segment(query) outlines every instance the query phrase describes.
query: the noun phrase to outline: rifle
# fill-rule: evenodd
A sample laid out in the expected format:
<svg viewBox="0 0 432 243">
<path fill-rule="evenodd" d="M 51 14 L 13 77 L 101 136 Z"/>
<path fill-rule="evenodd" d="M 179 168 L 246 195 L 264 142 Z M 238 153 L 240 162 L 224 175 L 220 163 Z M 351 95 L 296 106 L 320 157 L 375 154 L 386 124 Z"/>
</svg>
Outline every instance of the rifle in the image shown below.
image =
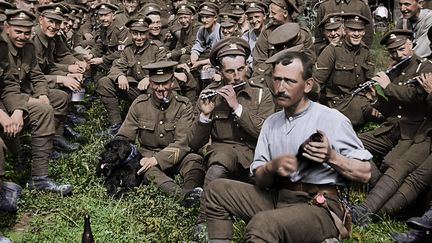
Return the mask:
<svg viewBox="0 0 432 243">
<path fill-rule="evenodd" d="M 372 87 L 372 85 L 377 84 L 377 81 L 373 80 L 371 80 L 359 85 L 359 87 L 354 90 L 352 94 L 352 96 L 354 96 L 358 94 L 364 90 Z M 389 68 L 390 69 L 385 70 L 385 74 L 388 75 L 402 65 L 407 62 L 413 57 L 411 56 L 409 56 L 402 59 L 397 63 Z"/>
</svg>

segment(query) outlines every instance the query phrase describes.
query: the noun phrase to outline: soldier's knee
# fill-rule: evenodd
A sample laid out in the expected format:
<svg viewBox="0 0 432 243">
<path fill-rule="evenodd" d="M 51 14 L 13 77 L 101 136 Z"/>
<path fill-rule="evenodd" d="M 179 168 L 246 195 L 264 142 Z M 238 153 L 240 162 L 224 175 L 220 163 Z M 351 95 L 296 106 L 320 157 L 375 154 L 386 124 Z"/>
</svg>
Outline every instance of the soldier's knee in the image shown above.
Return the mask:
<svg viewBox="0 0 432 243">
<path fill-rule="evenodd" d="M 221 197 L 225 197 L 224 194 L 228 191 L 232 184 L 228 179 L 215 179 L 217 180 L 212 181 L 205 190 L 205 194 L 206 200 L 214 201 L 215 198 Z"/>
<path fill-rule="evenodd" d="M 269 222 L 269 215 L 268 215 L 264 212 L 260 212 L 255 215 L 252 218 L 247 225 L 245 229 L 245 238 L 246 242 L 274 242 L 271 240 L 264 240 L 265 235 L 266 236 L 273 235 L 272 231 L 273 232 L 278 229 L 278 225 L 275 224 L 275 222 Z"/>
<path fill-rule="evenodd" d="M 229 172 L 223 165 L 217 164 L 212 164 L 208 169 L 205 176 L 206 180 L 211 181 L 212 181 L 219 178 L 228 178 L 228 174 Z"/>
<path fill-rule="evenodd" d="M 107 91 L 114 86 L 114 84 L 111 79 L 108 78 L 108 77 L 104 77 L 100 79 L 99 79 L 98 83 L 97 81 L 96 91 L 99 95 L 104 96 L 104 95 L 108 95 L 108 93 Z"/>
</svg>

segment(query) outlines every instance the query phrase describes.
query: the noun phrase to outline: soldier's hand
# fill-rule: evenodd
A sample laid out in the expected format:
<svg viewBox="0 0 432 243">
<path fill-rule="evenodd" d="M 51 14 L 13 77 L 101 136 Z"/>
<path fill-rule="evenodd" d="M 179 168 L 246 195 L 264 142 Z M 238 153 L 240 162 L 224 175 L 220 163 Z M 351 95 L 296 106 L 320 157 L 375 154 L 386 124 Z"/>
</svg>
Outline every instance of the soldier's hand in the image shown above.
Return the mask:
<svg viewBox="0 0 432 243">
<path fill-rule="evenodd" d="M 322 142 L 317 142 L 311 141 L 305 144 L 304 148 L 304 152 L 302 155 L 308 159 L 320 163 L 326 163 L 334 157 L 336 152 L 332 150 L 329 142 L 327 137 L 326 136 L 323 131 L 319 130 L 316 131 L 322 135 Z"/>
<path fill-rule="evenodd" d="M 209 118 L 211 114 L 215 107 L 215 104 L 212 98 L 202 98 L 204 94 L 208 93 L 209 92 L 213 92 L 212 90 L 204 89 L 200 94 L 199 102 L 198 107 L 202 114 L 207 118 Z"/>
<path fill-rule="evenodd" d="M 364 93 L 367 98 L 371 101 L 373 102 L 376 101 L 377 97 L 377 95 L 376 90 L 374 85 L 371 86 L 371 87 L 364 90 Z"/>
<path fill-rule="evenodd" d="M 0 123 L 3 128 L 3 130 L 4 134 L 8 137 L 11 137 L 13 134 L 13 122 L 11 118 L 7 113 L 0 109 Z"/>
<path fill-rule="evenodd" d="M 432 92 L 432 73 L 428 72 L 430 73 L 422 73 L 419 78 L 418 77 L 419 82 L 428 94 L 431 94 Z"/>
<path fill-rule="evenodd" d="M 372 109 L 371 113 L 372 117 L 379 118 L 384 117 L 382 115 L 377 109 L 373 108 Z"/>
<path fill-rule="evenodd" d="M 92 58 L 91 60 L 90 58 L 89 64 L 98 65 L 103 63 L 103 59 L 101 58 Z"/>
<path fill-rule="evenodd" d="M 86 61 L 76 61 L 76 63 L 83 71 L 84 72 L 89 69 L 89 66 Z"/>
<path fill-rule="evenodd" d="M 71 73 L 75 74 L 76 73 L 82 74 L 85 70 L 85 69 L 81 67 L 77 64 L 72 64 L 74 65 L 68 65 L 68 72 Z"/>
<path fill-rule="evenodd" d="M 391 83 L 391 81 L 387 74 L 384 73 L 386 72 L 380 71 L 382 72 L 378 72 L 375 77 L 374 77 L 371 79 L 377 81 L 380 86 L 384 89 Z"/>
<path fill-rule="evenodd" d="M 233 87 L 233 85 L 226 85 L 217 90 L 217 91 L 227 102 L 230 108 L 233 110 L 237 109 L 237 108 L 239 104 L 237 98 L 236 93 Z"/>
<path fill-rule="evenodd" d="M 87 54 L 83 56 L 83 59 L 88 62 L 93 58 L 93 55 L 91 54 Z"/>
<path fill-rule="evenodd" d="M 270 173 L 275 174 L 276 174 L 282 177 L 286 177 L 291 173 L 297 170 L 298 164 L 298 162 L 296 156 L 290 154 L 286 154 L 278 157 L 272 160 L 266 164 L 267 168 L 266 168 Z"/>
<path fill-rule="evenodd" d="M 188 78 L 186 74 L 182 72 L 174 72 L 174 76 L 178 81 L 182 81 L 182 82 L 186 83 L 188 82 Z"/>
<path fill-rule="evenodd" d="M 143 91 L 148 89 L 148 87 L 150 83 L 150 81 L 148 77 L 144 78 L 138 83 L 138 89 Z"/>
<path fill-rule="evenodd" d="M 120 77 L 119 75 L 117 82 L 118 80 L 118 85 L 119 89 L 124 90 L 129 90 L 129 83 L 126 77 L 122 75 Z"/>
<path fill-rule="evenodd" d="M 179 69 L 183 69 L 185 72 L 190 73 L 190 69 L 188 65 L 185 63 L 180 63 L 182 64 L 178 64 L 177 67 Z"/>
<path fill-rule="evenodd" d="M 139 175 L 146 172 L 146 171 L 152 167 L 156 166 L 158 163 L 155 157 L 147 158 L 149 157 L 145 157 L 140 160 L 140 164 L 142 167 L 138 170 L 137 174 Z"/>
<path fill-rule="evenodd" d="M 50 103 L 49 98 L 45 95 L 40 95 L 38 98 L 39 101 L 40 99 L 41 103 L 48 105 L 50 105 Z"/>
<path fill-rule="evenodd" d="M 24 125 L 23 118 L 23 111 L 21 110 L 15 110 L 12 115 L 11 117 L 12 123 L 12 132 L 11 136 L 15 137 L 22 129 Z"/>
<path fill-rule="evenodd" d="M 83 74 L 79 73 L 70 73 L 68 74 L 67 75 L 67 76 L 73 78 L 78 81 L 81 82 L 83 79 Z"/>
<path fill-rule="evenodd" d="M 70 77 L 65 76 L 61 76 L 58 78 L 58 82 L 60 83 L 65 87 L 66 87 L 75 92 L 79 91 L 81 87 L 81 83 L 75 79 Z"/>
</svg>

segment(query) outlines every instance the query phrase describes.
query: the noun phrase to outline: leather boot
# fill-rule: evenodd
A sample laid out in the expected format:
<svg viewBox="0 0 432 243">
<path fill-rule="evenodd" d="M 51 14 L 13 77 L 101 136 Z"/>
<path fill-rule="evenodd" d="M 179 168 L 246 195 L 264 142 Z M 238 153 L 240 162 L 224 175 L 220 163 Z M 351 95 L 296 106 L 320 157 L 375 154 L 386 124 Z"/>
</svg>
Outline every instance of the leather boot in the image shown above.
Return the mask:
<svg viewBox="0 0 432 243">
<path fill-rule="evenodd" d="M 87 120 L 83 117 L 81 117 L 73 113 L 69 112 L 66 117 L 66 121 L 68 124 L 79 125 L 84 124 L 86 121 Z"/>
<path fill-rule="evenodd" d="M 49 192 L 58 193 L 63 196 L 67 195 L 71 193 L 73 189 L 72 185 L 67 184 L 61 185 L 56 183 L 50 178 L 46 175 L 44 176 L 32 176 L 32 177 L 28 184 L 28 188 L 32 190 L 33 189 L 40 191 L 44 191 Z"/>
<path fill-rule="evenodd" d="M 79 149 L 80 145 L 77 143 L 72 143 L 67 140 L 62 136 L 58 135 L 55 135 L 53 139 L 53 144 L 55 149 L 58 150 L 66 152 L 71 152 Z"/>
<path fill-rule="evenodd" d="M 356 225 L 361 227 L 365 227 L 369 224 L 371 220 L 370 217 L 370 213 L 367 207 L 363 204 L 357 204 L 351 208 L 352 222 Z"/>
<path fill-rule="evenodd" d="M 115 124 L 111 126 L 107 129 L 103 131 L 96 134 L 95 136 L 99 138 L 104 137 L 110 136 L 114 136 L 116 133 L 117 135 L 117 133 L 120 128 L 122 124 L 120 123 L 116 123 L 118 124 Z"/>
<path fill-rule="evenodd" d="M 185 194 L 183 199 L 181 203 L 180 203 L 183 207 L 187 208 L 191 208 L 192 207 L 199 202 L 203 193 L 203 189 L 201 187 L 197 187 L 193 189 Z"/>
<path fill-rule="evenodd" d="M 64 132 L 63 134 L 65 137 L 70 139 L 81 143 L 85 142 L 85 140 L 83 136 L 78 132 L 74 130 L 71 126 L 67 125 L 65 125 L 64 128 Z"/>
<path fill-rule="evenodd" d="M 22 188 L 18 185 L 14 183 L 10 182 L 0 182 L 0 211 L 5 212 L 16 212 L 17 210 L 17 205 L 20 195 L 21 197 Z"/>
<path fill-rule="evenodd" d="M 432 207 L 427 211 L 420 217 L 414 217 L 410 218 L 407 222 L 407 224 L 410 228 L 420 230 L 428 230 L 432 231 Z"/>
<path fill-rule="evenodd" d="M 411 230 L 405 233 L 394 233 L 390 236 L 394 242 L 401 243 L 431 243 L 432 241 L 432 235 L 427 231 L 417 230 L 411 229 Z"/>
</svg>

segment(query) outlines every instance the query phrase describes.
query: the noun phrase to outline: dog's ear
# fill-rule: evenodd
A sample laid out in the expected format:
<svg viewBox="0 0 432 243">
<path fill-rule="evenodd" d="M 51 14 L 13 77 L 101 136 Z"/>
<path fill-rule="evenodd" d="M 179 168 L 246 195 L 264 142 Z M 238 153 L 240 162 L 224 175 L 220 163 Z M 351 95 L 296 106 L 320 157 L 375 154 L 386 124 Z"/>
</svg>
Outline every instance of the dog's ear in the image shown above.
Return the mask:
<svg viewBox="0 0 432 243">
<path fill-rule="evenodd" d="M 131 145 L 130 143 L 126 141 L 123 141 L 119 144 L 121 144 L 118 148 L 117 153 L 118 151 L 119 158 L 126 159 L 129 155 L 131 152 Z"/>
</svg>

